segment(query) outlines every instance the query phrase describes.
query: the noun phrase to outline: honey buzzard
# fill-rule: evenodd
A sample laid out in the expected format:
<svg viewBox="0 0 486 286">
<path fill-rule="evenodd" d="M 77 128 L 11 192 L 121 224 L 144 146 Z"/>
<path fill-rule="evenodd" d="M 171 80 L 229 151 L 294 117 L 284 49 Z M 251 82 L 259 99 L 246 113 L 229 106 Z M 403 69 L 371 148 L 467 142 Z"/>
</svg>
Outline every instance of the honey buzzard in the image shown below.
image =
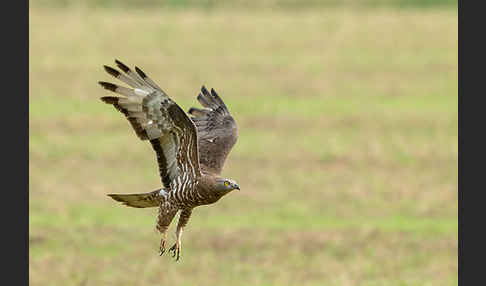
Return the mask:
<svg viewBox="0 0 486 286">
<path fill-rule="evenodd" d="M 126 116 L 139 139 L 149 141 L 155 151 L 163 187 L 149 193 L 131 194 L 108 194 L 112 198 L 128 206 L 138 208 L 159 207 L 156 227 L 162 235 L 160 243 L 160 256 L 165 252 L 166 232 L 175 215 L 180 211 L 176 232 L 176 242 L 169 250 L 178 261 L 181 254 L 181 236 L 194 208 L 198 206 L 212 204 L 233 190 L 240 190 L 239 186 L 234 180 L 220 177 L 225 160 L 238 137 L 237 126 L 224 103 L 213 88 L 210 93 L 203 85 L 197 99 L 204 108 L 189 108 L 190 117 L 152 80 L 136 66 L 135 72 L 116 59 L 116 64 L 124 73 L 108 66 L 103 67 L 108 73 L 132 88 L 128 88 L 106 82 L 98 82 L 102 87 L 122 96 L 109 96 L 101 97 L 102 101 L 113 106 Z"/>
</svg>

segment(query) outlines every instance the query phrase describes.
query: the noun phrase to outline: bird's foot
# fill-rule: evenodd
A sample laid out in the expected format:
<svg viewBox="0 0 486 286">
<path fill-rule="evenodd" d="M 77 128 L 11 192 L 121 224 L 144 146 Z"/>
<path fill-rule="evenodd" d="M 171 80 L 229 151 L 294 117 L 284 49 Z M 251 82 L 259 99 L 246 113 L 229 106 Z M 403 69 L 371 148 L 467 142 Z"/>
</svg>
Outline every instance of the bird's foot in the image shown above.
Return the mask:
<svg viewBox="0 0 486 286">
<path fill-rule="evenodd" d="M 181 248 L 180 243 L 175 243 L 169 250 L 169 252 L 172 252 L 172 257 L 175 257 L 176 259 L 176 261 L 178 261 L 180 257 L 181 252 Z"/>
</svg>

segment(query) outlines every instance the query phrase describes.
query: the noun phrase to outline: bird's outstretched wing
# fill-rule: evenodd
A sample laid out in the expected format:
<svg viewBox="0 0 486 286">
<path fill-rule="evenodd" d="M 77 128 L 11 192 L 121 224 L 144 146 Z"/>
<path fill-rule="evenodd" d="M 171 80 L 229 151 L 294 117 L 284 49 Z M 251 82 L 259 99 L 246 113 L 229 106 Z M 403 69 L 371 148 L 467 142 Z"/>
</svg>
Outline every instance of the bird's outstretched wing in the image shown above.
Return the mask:
<svg viewBox="0 0 486 286">
<path fill-rule="evenodd" d="M 196 125 L 198 134 L 198 141 L 201 167 L 203 171 L 220 175 L 227 156 L 236 142 L 238 137 L 238 131 L 236 123 L 222 100 L 212 88 L 210 92 L 202 85 L 201 92 L 196 98 L 204 108 L 202 109 L 191 107 L 188 112 L 193 116 L 191 118 Z"/>
<path fill-rule="evenodd" d="M 119 97 L 107 96 L 100 99 L 106 103 L 113 105 L 116 109 L 123 113 L 131 124 L 138 137 L 142 140 L 149 140 L 156 154 L 161 178 L 163 184 L 169 191 L 174 183 L 186 182 L 190 179 L 195 179 L 201 175 L 198 156 L 197 135 L 196 127 L 183 110 L 156 84 L 142 71 L 135 66 L 136 73 L 119 61 L 115 60 L 116 64 L 125 74 L 121 73 L 112 67 L 104 66 L 105 70 L 110 74 L 130 86 L 131 89 L 106 82 L 99 82 L 100 86 L 123 96 Z"/>
</svg>

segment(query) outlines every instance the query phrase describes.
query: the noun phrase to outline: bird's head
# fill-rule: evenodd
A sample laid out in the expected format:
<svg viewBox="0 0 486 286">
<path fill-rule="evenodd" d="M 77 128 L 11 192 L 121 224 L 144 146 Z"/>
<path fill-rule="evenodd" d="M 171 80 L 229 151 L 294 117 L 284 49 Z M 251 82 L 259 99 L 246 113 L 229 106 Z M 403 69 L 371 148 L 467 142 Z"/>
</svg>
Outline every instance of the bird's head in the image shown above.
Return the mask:
<svg viewBox="0 0 486 286">
<path fill-rule="evenodd" d="M 216 189 L 218 192 L 227 193 L 234 190 L 240 190 L 240 188 L 239 186 L 234 180 L 225 178 L 220 178 L 216 180 Z"/>
</svg>

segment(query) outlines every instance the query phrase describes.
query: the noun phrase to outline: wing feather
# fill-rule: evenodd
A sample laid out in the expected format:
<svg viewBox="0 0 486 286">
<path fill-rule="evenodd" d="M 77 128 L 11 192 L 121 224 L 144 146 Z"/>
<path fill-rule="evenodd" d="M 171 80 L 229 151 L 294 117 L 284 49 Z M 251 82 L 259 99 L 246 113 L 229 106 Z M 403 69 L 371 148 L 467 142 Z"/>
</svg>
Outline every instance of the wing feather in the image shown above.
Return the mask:
<svg viewBox="0 0 486 286">
<path fill-rule="evenodd" d="M 187 172 L 193 180 L 201 175 L 197 142 L 198 140 L 196 127 L 183 110 L 156 84 L 139 68 L 135 67 L 135 72 L 116 59 L 115 62 L 125 75 L 111 67 L 104 66 L 106 71 L 111 75 L 131 86 L 133 89 L 119 86 L 108 82 L 98 82 L 103 87 L 124 97 L 105 96 L 100 99 L 104 102 L 112 105 L 126 116 L 140 140 L 149 140 L 156 154 L 162 183 L 170 191 L 172 183 Z"/>
<path fill-rule="evenodd" d="M 225 161 L 232 148 L 236 142 L 238 137 L 238 131 L 236 123 L 223 101 L 213 88 L 210 93 L 203 85 L 200 93 L 197 97 L 197 99 L 205 109 L 191 107 L 188 112 L 192 115 L 191 119 L 197 127 L 199 152 L 201 168 L 206 172 L 220 175 Z"/>
</svg>

